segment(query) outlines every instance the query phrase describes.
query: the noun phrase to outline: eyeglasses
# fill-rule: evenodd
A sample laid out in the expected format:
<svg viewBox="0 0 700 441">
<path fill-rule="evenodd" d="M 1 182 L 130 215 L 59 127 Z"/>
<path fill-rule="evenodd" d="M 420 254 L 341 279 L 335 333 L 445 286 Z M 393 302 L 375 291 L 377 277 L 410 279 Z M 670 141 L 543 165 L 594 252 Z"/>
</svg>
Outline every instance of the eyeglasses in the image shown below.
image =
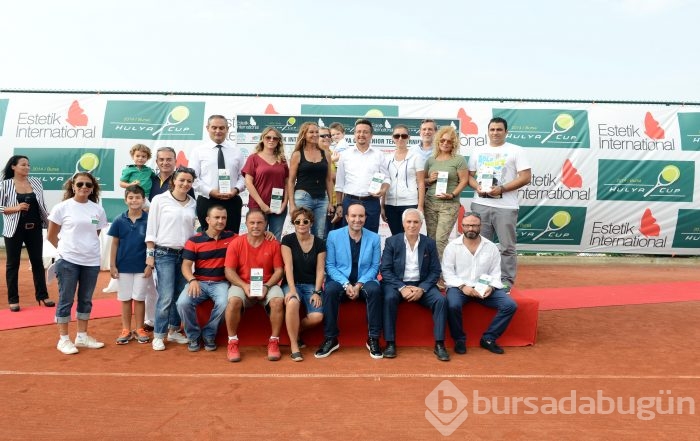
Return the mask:
<svg viewBox="0 0 700 441">
<path fill-rule="evenodd" d="M 480 228 L 481 224 L 462 224 L 463 229 L 475 229 Z"/>
<path fill-rule="evenodd" d="M 310 224 L 310 220 L 308 219 L 298 219 L 293 221 L 294 225 L 302 225 L 300 224 L 306 225 Z"/>
<path fill-rule="evenodd" d="M 89 188 L 93 188 L 93 183 L 91 182 L 76 182 L 75 185 L 77 188 L 81 188 L 84 186 L 89 189 Z"/>
<path fill-rule="evenodd" d="M 279 141 L 280 139 L 280 137 L 274 136 L 268 136 L 270 135 L 264 137 L 264 139 L 268 141 Z"/>
<path fill-rule="evenodd" d="M 392 135 L 393 139 L 404 139 L 404 140 L 409 138 L 409 135 L 407 134 L 394 134 Z"/>
<path fill-rule="evenodd" d="M 450 139 L 441 139 L 439 141 L 441 144 L 445 143 L 451 145 L 453 144 L 453 141 Z"/>
<path fill-rule="evenodd" d="M 322 138 L 330 138 L 333 136 L 329 134 L 322 134 L 324 135 L 319 135 L 321 139 Z"/>
</svg>

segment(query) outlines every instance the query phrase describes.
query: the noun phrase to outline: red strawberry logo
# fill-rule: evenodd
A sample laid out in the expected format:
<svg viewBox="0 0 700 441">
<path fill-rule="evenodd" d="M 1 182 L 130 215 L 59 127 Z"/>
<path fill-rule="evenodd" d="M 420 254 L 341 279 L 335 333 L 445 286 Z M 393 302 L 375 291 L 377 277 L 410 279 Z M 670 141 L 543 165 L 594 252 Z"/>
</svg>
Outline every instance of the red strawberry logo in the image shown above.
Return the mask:
<svg viewBox="0 0 700 441">
<path fill-rule="evenodd" d="M 462 134 L 467 135 L 478 135 L 478 126 L 474 123 L 472 119 L 466 112 L 463 108 L 460 108 L 458 112 L 457 117 L 460 121 L 460 126 L 461 126 L 460 130 Z"/>
<path fill-rule="evenodd" d="M 657 140 L 664 139 L 665 135 L 665 131 L 661 127 L 658 121 L 652 116 L 651 112 L 647 112 L 645 118 L 644 122 L 645 128 L 645 133 L 650 139 Z"/>
<path fill-rule="evenodd" d="M 66 120 L 70 125 L 74 127 L 83 126 L 87 126 L 88 122 L 88 117 L 84 114 L 84 110 L 80 106 L 77 100 L 74 100 L 69 108 L 68 113 Z"/>
<path fill-rule="evenodd" d="M 660 226 L 656 223 L 656 219 L 652 214 L 651 210 L 647 208 L 644 213 L 641 219 L 641 224 L 639 228 L 640 233 L 647 237 L 660 235 Z"/>
<path fill-rule="evenodd" d="M 566 187 L 571 188 L 582 188 L 582 178 L 577 169 L 573 166 L 572 162 L 568 159 L 566 159 L 563 165 L 562 172 L 562 182 Z"/>
</svg>

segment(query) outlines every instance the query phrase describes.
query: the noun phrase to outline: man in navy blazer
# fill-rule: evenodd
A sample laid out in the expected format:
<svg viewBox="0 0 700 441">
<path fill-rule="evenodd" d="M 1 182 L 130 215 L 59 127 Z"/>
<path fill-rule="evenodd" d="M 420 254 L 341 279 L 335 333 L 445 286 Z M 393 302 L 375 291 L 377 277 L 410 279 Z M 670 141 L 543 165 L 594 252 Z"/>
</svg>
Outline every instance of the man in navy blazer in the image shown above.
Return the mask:
<svg viewBox="0 0 700 441">
<path fill-rule="evenodd" d="M 365 207 L 359 203 L 352 203 L 348 208 L 346 215 L 347 226 L 329 232 L 327 239 L 326 271 L 327 275 L 323 299 L 324 327 L 325 340 L 315 354 L 315 358 L 324 358 L 339 348 L 338 338 L 339 332 L 337 321 L 340 303 L 346 300 L 364 299 L 367 305 L 367 318 L 369 326 L 369 333 L 366 345 L 372 358 L 378 359 L 383 357 L 379 340 L 382 329 L 382 292 L 377 279 L 380 263 L 381 245 L 379 235 L 364 228 L 366 218 Z"/>
<path fill-rule="evenodd" d="M 384 336 L 387 344 L 383 355 L 387 358 L 396 358 L 395 330 L 399 303 L 403 300 L 411 302 L 416 302 L 432 311 L 433 321 L 433 330 L 435 341 L 434 353 L 439 360 L 448 362 L 450 358 L 444 345 L 447 307 L 447 302 L 438 289 L 436 285 L 441 273 L 441 266 L 435 241 L 419 232 L 424 221 L 423 213 L 413 207 L 402 212 L 403 232 L 386 239 L 381 262 L 382 287 L 384 295 Z"/>
</svg>

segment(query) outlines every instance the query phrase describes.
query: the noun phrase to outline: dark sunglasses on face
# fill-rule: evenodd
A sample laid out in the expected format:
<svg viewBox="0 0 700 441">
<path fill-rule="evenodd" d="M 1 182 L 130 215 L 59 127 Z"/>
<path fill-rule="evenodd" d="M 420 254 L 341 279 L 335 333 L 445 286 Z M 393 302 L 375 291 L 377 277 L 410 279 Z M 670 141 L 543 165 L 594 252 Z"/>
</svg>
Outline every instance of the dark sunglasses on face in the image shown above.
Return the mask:
<svg viewBox="0 0 700 441">
<path fill-rule="evenodd" d="M 409 137 L 409 135 L 407 134 L 394 134 L 392 135 L 393 139 L 408 139 Z"/>
<path fill-rule="evenodd" d="M 280 139 L 280 137 L 274 136 L 268 136 L 270 135 L 264 137 L 264 139 L 268 141 L 279 141 Z"/>
<path fill-rule="evenodd" d="M 81 188 L 84 186 L 87 188 L 93 188 L 93 183 L 91 182 L 76 182 L 75 185 L 77 188 Z"/>
<path fill-rule="evenodd" d="M 324 134 L 322 135 L 318 135 L 322 138 L 330 138 L 333 136 L 329 134 Z"/>
<path fill-rule="evenodd" d="M 307 225 L 311 222 L 310 221 L 309 219 L 298 219 L 293 221 L 293 222 L 295 225 L 299 225 L 304 224 L 302 225 Z"/>
</svg>

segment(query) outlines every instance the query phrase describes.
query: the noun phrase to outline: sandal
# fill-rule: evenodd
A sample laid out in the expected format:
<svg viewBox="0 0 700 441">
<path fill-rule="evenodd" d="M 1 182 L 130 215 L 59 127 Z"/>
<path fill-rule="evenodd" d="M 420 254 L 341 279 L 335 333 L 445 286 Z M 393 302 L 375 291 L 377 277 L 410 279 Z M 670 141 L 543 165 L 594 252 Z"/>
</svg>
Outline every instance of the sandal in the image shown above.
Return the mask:
<svg viewBox="0 0 700 441">
<path fill-rule="evenodd" d="M 301 352 L 294 352 L 290 355 L 293 361 L 298 362 L 303 361 L 303 356 Z"/>
</svg>

